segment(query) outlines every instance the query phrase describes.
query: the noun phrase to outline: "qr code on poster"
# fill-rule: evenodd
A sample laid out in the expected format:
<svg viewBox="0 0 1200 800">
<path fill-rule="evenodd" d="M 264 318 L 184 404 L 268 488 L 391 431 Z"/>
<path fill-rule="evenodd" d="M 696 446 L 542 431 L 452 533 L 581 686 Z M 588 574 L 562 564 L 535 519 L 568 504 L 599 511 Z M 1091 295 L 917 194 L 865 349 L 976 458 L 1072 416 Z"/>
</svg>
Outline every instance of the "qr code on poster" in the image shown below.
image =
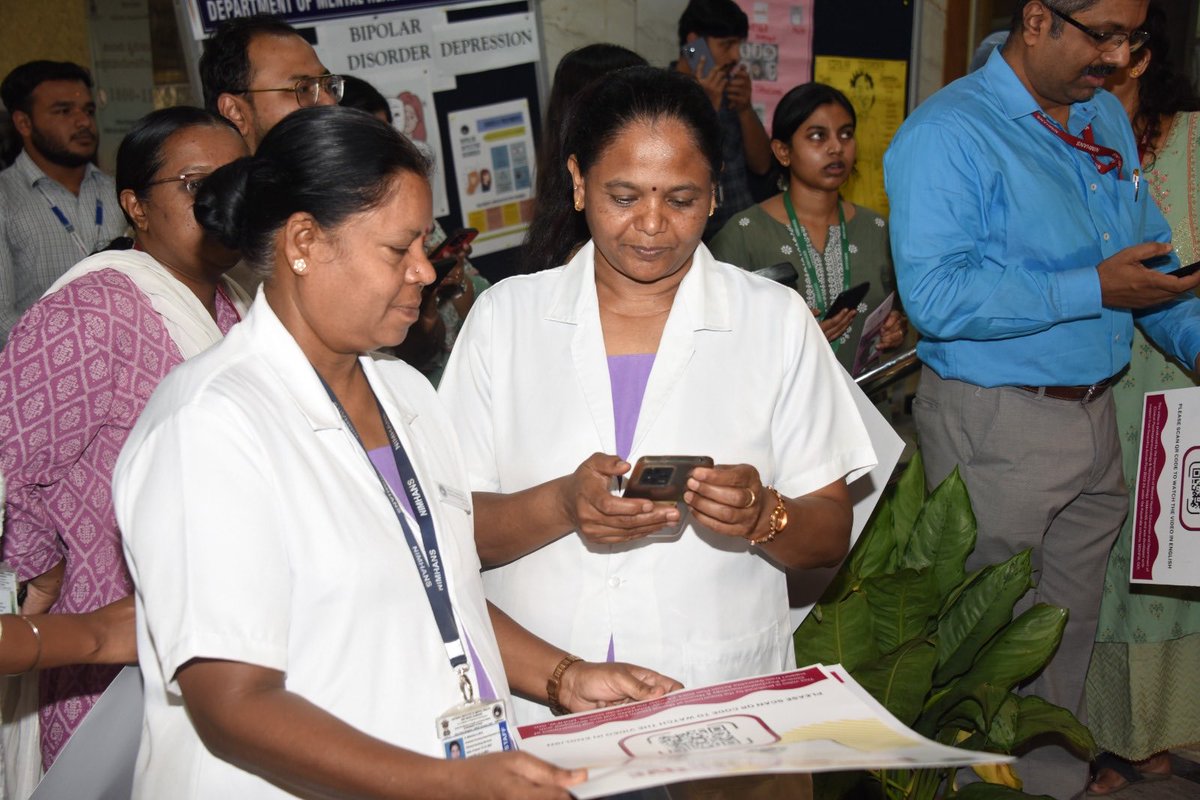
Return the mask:
<svg viewBox="0 0 1200 800">
<path fill-rule="evenodd" d="M 714 750 L 751 745 L 775 743 L 780 738 L 764 724 L 762 720 L 752 716 L 736 715 L 730 717 L 668 728 L 627 738 L 621 742 L 622 749 L 633 756 L 668 755 Z"/>
<path fill-rule="evenodd" d="M 729 723 L 719 723 L 700 728 L 660 734 L 649 737 L 651 743 L 658 744 L 662 753 L 671 754 L 723 748 L 737 746 L 743 744 Z"/>
<path fill-rule="evenodd" d="M 1193 462 L 1188 465 L 1188 486 L 1189 490 L 1187 496 L 1187 511 L 1191 514 L 1200 514 L 1200 462 Z"/>
</svg>

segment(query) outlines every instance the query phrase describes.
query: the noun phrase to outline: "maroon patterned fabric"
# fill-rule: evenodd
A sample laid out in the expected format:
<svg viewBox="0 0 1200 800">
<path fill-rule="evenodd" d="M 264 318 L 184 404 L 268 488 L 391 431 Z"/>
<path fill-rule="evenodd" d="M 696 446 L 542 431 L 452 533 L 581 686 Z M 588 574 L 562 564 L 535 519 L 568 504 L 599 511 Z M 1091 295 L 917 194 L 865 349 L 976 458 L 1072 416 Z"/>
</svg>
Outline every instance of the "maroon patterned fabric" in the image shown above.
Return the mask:
<svg viewBox="0 0 1200 800">
<path fill-rule="evenodd" d="M 72 613 L 91 611 L 128 595 L 133 589 L 123 561 L 111 495 L 112 473 L 122 445 L 157 383 L 183 359 L 158 313 L 130 278 L 114 270 L 102 270 L 84 275 L 32 306 L 15 326 L 0 357 L 0 465 L 8 486 L 3 556 L 23 581 L 41 574 L 66 558 L 63 589 L 51 612 Z M 117 671 L 117 667 L 68 667 L 43 672 L 40 684 L 43 765 L 47 768 Z M 236 309 L 222 293 L 218 294 L 218 325 L 223 333 L 239 320 Z"/>
</svg>

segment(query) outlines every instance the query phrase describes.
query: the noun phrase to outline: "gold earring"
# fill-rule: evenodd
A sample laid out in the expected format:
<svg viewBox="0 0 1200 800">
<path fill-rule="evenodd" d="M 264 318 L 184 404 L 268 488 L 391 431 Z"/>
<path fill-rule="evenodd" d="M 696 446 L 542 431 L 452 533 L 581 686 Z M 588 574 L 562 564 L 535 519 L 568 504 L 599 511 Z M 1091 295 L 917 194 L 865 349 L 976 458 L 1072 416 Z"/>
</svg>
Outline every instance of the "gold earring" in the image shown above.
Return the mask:
<svg viewBox="0 0 1200 800">
<path fill-rule="evenodd" d="M 584 207 L 582 201 L 576 200 L 574 203 L 574 210 L 578 212 L 582 212 Z"/>
<path fill-rule="evenodd" d="M 294 273 L 299 275 L 305 273 L 308 267 L 306 260 L 303 258 L 298 258 L 293 261 L 291 266 Z"/>
</svg>

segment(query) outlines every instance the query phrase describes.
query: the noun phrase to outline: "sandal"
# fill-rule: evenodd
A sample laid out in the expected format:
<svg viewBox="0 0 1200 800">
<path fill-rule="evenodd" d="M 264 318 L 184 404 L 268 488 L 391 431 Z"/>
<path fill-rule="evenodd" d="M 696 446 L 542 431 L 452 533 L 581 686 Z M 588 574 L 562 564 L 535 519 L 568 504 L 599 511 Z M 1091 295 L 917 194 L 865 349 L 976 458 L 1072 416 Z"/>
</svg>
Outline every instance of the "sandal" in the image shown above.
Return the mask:
<svg viewBox="0 0 1200 800">
<path fill-rule="evenodd" d="M 1108 753 L 1101 754 L 1095 761 L 1096 772 L 1086 789 L 1086 796 L 1097 797 L 1115 794 L 1135 783 L 1164 781 L 1171 778 L 1169 754 L 1164 751 L 1140 762 L 1129 762 Z M 1138 768 L 1159 760 L 1160 756 L 1166 756 L 1167 771 L 1144 771 Z"/>
</svg>

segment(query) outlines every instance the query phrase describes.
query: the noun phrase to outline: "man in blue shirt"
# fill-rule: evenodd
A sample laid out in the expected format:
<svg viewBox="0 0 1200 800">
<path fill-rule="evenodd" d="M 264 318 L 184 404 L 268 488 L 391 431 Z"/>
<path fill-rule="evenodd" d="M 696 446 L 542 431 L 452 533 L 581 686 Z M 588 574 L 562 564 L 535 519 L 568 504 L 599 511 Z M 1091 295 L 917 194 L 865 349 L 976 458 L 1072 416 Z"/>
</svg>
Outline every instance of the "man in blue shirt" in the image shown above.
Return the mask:
<svg viewBox="0 0 1200 800">
<path fill-rule="evenodd" d="M 897 279 L 906 310 L 923 338 L 917 349 L 926 366 L 913 410 L 929 479 L 937 483 L 958 466 L 971 494 L 980 536 L 968 568 L 997 562 L 1030 547 L 1038 584 L 1017 611 L 1041 601 L 1071 610 L 1059 651 L 1027 690 L 1084 717 L 1083 691 L 1108 553 L 1128 506 L 1109 385 L 1129 361 L 1132 326 L 1136 319 L 1150 337 L 1190 368 L 1200 352 L 1200 302 L 1191 293 L 1200 277 L 1175 278 L 1146 267 L 1145 260 L 1174 270 L 1169 227 L 1142 184 L 1133 134 L 1119 101 L 1099 88 L 1146 38 L 1140 30 L 1148 0 L 1026 0 L 1018 4 L 1008 42 L 981 69 L 941 90 L 906 120 L 884 159 Z M 1087 777 L 1087 763 L 1057 746 L 1041 746 L 1024 755 L 1017 769 L 1028 791 L 1069 799 L 1083 790 Z"/>
</svg>

